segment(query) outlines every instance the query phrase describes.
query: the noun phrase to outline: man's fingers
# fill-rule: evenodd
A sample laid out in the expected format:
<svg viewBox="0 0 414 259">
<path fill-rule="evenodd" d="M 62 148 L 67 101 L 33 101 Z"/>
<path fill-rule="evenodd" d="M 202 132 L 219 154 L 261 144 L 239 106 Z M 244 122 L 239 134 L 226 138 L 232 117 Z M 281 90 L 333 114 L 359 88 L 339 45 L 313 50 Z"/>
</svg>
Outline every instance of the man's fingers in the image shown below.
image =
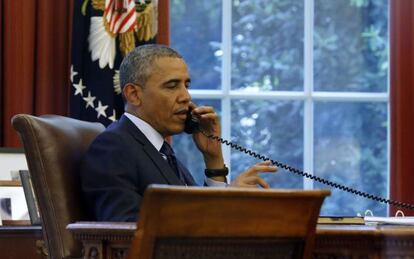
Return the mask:
<svg viewBox="0 0 414 259">
<path fill-rule="evenodd" d="M 197 107 L 192 111 L 196 114 L 200 115 L 208 113 L 215 113 L 214 108 L 211 106 L 200 106 L 198 107 Z"/>
<path fill-rule="evenodd" d="M 254 176 L 248 176 L 238 183 L 238 187 L 253 188 L 258 188 L 258 185 L 264 188 L 270 188 L 269 184 L 262 178 L 260 176 L 256 175 Z"/>
<path fill-rule="evenodd" d="M 266 161 L 262 161 L 257 163 L 256 165 L 270 165 L 271 163 L 271 161 L 267 160 Z"/>
<path fill-rule="evenodd" d="M 257 165 L 269 165 L 267 166 L 272 165 L 272 162 L 269 160 L 265 160 L 267 161 L 263 161 L 256 164 Z"/>
<path fill-rule="evenodd" d="M 216 120 L 218 120 L 218 115 L 215 113 L 205 113 L 207 114 L 202 114 L 199 116 L 203 119 Z"/>
<path fill-rule="evenodd" d="M 277 167 L 273 165 L 270 161 L 263 161 L 265 162 L 260 162 L 251 167 L 237 177 L 233 185 L 235 186 L 242 187 L 253 188 L 261 186 L 263 188 L 270 188 L 269 184 L 261 177 L 257 174 L 260 173 L 272 173 L 277 171 L 278 169 Z"/>
<path fill-rule="evenodd" d="M 207 106 L 201 106 L 192 111 L 203 120 L 213 121 L 217 121 L 219 120 L 219 116 L 218 115 L 215 111 L 213 107 Z"/>
<path fill-rule="evenodd" d="M 279 169 L 275 166 L 271 165 L 255 165 L 248 169 L 245 173 L 250 176 L 263 172 L 275 172 Z"/>
<path fill-rule="evenodd" d="M 262 178 L 260 176 L 256 175 L 257 176 L 251 176 L 248 178 L 250 182 L 250 184 L 254 185 L 255 186 L 259 185 L 264 188 L 268 188 L 270 187 L 268 183 Z"/>
<path fill-rule="evenodd" d="M 247 188 L 258 188 L 258 186 L 254 184 L 253 184 L 240 183 L 236 185 L 236 187 Z"/>
<path fill-rule="evenodd" d="M 258 177 L 256 181 L 257 181 L 257 185 L 258 184 L 262 187 L 267 189 L 271 187 L 269 185 L 263 178 L 259 177 Z"/>
</svg>

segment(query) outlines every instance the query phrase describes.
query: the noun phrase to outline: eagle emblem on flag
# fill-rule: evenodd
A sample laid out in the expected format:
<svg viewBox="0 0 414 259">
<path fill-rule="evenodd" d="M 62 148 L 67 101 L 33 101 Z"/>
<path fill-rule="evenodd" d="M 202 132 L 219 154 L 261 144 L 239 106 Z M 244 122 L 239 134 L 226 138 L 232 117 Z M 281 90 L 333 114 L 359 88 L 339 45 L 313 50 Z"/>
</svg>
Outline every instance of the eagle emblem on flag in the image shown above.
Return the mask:
<svg viewBox="0 0 414 259">
<path fill-rule="evenodd" d="M 123 102 L 121 96 L 121 88 L 119 84 L 119 66 L 124 56 L 139 45 L 155 42 L 158 25 L 158 1 L 154 0 L 75 0 L 73 26 L 72 49 L 72 62 L 70 76 L 72 86 L 71 90 L 70 111 L 71 117 L 91 121 L 98 121 L 106 125 L 116 120 L 123 111 Z"/>
</svg>

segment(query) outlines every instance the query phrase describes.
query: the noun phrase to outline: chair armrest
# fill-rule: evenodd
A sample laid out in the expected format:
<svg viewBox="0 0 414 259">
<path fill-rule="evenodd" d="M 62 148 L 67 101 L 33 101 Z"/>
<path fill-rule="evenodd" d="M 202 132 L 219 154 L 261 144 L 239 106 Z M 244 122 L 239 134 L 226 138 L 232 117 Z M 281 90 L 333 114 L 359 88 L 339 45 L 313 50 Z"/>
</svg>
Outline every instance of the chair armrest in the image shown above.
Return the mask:
<svg viewBox="0 0 414 259">
<path fill-rule="evenodd" d="M 114 240 L 127 240 L 131 241 L 133 237 L 134 233 L 136 229 L 136 222 L 78 222 L 67 225 L 66 229 L 67 229 L 74 235 L 75 239 L 80 240 L 88 239 L 103 240 L 109 241 Z"/>
</svg>

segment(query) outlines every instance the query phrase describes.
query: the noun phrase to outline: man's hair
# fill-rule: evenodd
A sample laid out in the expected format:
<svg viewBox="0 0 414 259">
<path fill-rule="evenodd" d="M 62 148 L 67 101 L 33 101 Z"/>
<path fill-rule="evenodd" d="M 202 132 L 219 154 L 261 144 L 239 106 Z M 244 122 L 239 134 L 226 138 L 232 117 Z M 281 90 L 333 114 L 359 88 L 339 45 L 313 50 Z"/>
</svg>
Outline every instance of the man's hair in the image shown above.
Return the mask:
<svg viewBox="0 0 414 259">
<path fill-rule="evenodd" d="M 155 68 L 154 63 L 157 59 L 166 57 L 175 58 L 183 58 L 180 54 L 174 50 L 164 45 L 152 44 L 148 44 L 137 47 L 126 56 L 121 63 L 119 72 L 120 74 L 120 85 L 122 89 L 129 83 L 144 86 L 151 73 Z"/>
</svg>

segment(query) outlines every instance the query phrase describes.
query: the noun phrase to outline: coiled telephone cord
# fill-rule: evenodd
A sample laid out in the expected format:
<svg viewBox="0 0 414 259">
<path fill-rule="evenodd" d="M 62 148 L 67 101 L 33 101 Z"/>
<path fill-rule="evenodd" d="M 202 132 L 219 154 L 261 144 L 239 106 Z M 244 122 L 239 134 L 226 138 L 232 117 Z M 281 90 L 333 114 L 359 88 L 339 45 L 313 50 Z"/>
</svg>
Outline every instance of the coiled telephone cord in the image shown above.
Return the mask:
<svg viewBox="0 0 414 259">
<path fill-rule="evenodd" d="M 244 153 L 252 157 L 265 161 L 270 161 L 274 165 L 278 167 L 286 170 L 289 172 L 308 178 L 321 183 L 341 190 L 347 192 L 369 199 L 394 206 L 399 208 L 403 208 L 407 209 L 414 210 L 414 205 L 394 200 L 388 199 L 378 196 L 373 195 L 366 192 L 360 191 L 350 187 L 327 180 L 321 177 L 315 176 L 298 169 L 257 153 L 253 151 L 232 142 L 224 139 L 220 137 L 205 133 L 206 132 L 201 131 L 203 135 L 211 139 L 215 140 L 232 148 L 239 151 Z"/>
</svg>

